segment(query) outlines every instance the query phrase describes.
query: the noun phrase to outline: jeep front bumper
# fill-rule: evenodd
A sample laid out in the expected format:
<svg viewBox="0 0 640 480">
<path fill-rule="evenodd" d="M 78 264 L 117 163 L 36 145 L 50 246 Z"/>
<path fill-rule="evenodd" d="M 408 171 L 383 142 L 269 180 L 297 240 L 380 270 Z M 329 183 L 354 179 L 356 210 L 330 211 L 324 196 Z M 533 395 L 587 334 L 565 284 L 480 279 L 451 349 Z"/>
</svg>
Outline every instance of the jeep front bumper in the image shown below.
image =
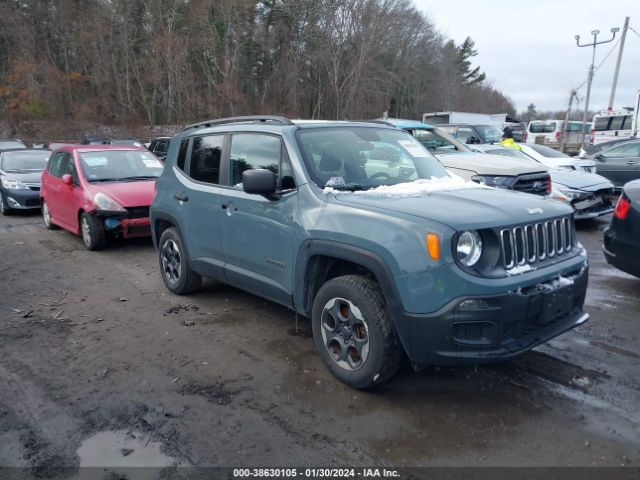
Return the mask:
<svg viewBox="0 0 640 480">
<path fill-rule="evenodd" d="M 499 295 L 457 298 L 433 314 L 394 313 L 401 316 L 401 322 L 410 325 L 410 341 L 405 343 L 405 348 L 414 367 L 430 366 L 450 366 L 492 362 L 514 357 L 571 329 L 586 322 L 590 316 L 582 311 L 588 280 L 588 267 L 551 281 L 541 283 Z"/>
</svg>

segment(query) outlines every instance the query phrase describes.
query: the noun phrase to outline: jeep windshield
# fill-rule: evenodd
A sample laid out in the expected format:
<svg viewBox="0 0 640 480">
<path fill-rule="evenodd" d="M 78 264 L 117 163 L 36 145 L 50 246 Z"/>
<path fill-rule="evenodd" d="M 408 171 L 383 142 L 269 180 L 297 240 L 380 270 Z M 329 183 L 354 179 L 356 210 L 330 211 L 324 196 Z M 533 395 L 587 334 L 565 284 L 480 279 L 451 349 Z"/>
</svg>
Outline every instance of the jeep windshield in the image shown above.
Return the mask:
<svg viewBox="0 0 640 480">
<path fill-rule="evenodd" d="M 446 170 L 432 154 L 423 147 L 421 143 L 405 131 L 377 127 L 341 126 L 302 129 L 297 132 L 298 141 L 306 165 L 313 179 L 321 188 L 328 187 L 340 190 L 366 190 L 384 185 L 393 185 L 415 181 L 420 179 L 443 178 L 448 177 Z"/>
<path fill-rule="evenodd" d="M 80 161 L 86 180 L 91 182 L 131 181 L 154 180 L 163 172 L 163 163 L 156 158 L 153 154 L 147 151 L 131 150 L 102 150 L 91 152 L 84 152 L 80 154 Z"/>
</svg>

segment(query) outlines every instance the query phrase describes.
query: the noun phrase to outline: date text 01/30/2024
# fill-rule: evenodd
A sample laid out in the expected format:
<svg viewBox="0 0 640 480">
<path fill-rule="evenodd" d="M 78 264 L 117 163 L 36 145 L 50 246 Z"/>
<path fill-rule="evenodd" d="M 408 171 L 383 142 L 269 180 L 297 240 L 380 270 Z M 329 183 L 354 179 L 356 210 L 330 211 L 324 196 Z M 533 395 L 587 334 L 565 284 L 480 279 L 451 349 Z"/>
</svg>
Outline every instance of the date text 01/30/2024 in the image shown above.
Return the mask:
<svg viewBox="0 0 640 480">
<path fill-rule="evenodd" d="M 396 470 L 384 468 L 299 468 L 242 468 L 233 470 L 233 478 L 266 478 L 270 477 L 283 478 L 295 478 L 297 477 L 306 478 L 400 478 L 400 473 Z"/>
</svg>

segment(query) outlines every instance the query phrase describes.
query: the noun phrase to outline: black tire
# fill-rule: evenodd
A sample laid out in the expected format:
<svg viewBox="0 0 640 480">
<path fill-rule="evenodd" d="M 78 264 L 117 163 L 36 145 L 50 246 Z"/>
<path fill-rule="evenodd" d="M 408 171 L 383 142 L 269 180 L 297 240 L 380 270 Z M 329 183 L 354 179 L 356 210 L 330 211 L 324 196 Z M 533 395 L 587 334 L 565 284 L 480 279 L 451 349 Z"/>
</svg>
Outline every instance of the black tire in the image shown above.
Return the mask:
<svg viewBox="0 0 640 480">
<path fill-rule="evenodd" d="M 5 216 L 11 215 L 12 211 L 9 206 L 7 206 L 3 195 L 0 192 L 0 213 Z"/>
<path fill-rule="evenodd" d="M 321 357 L 332 373 L 343 382 L 355 388 L 365 389 L 384 382 L 392 377 L 398 370 L 402 362 L 402 349 L 383 297 L 376 282 L 365 277 L 357 275 L 346 275 L 329 280 L 319 290 L 314 299 L 312 311 L 312 323 L 314 340 Z M 357 345 L 364 345 L 366 340 L 366 348 Z M 336 313 L 340 318 L 335 318 Z M 327 325 L 332 323 L 336 326 Z"/>
<path fill-rule="evenodd" d="M 42 199 L 41 204 L 41 212 L 43 216 L 43 223 L 46 229 L 51 230 L 55 230 L 59 228 L 59 227 L 51 222 L 51 218 L 49 210 L 48 211 L 48 206 L 44 200 L 45 199 Z"/>
<path fill-rule="evenodd" d="M 159 261 L 160 270 L 163 281 L 168 289 L 172 292 L 178 295 L 182 295 L 194 292 L 201 287 L 202 281 L 202 277 L 193 271 L 190 267 L 182 239 L 176 229 L 172 227 L 165 230 L 162 234 L 158 243 Z"/>
<path fill-rule="evenodd" d="M 94 251 L 103 249 L 106 244 L 106 236 L 104 227 L 96 217 L 85 212 L 80 215 L 80 232 L 83 242 L 88 250 Z"/>
</svg>

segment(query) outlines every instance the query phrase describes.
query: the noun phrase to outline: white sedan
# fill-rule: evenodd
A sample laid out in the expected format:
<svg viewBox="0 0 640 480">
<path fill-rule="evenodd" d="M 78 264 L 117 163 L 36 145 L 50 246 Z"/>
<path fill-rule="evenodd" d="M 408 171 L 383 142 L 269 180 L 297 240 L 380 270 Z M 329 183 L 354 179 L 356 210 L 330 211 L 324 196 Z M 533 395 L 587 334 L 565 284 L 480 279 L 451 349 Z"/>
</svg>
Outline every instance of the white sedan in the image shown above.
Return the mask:
<svg viewBox="0 0 640 480">
<path fill-rule="evenodd" d="M 521 150 L 530 157 L 550 168 L 572 170 L 585 171 L 591 173 L 596 173 L 596 163 L 592 160 L 574 158 L 549 147 L 543 145 L 531 144 L 526 144 L 520 143 Z"/>
</svg>

